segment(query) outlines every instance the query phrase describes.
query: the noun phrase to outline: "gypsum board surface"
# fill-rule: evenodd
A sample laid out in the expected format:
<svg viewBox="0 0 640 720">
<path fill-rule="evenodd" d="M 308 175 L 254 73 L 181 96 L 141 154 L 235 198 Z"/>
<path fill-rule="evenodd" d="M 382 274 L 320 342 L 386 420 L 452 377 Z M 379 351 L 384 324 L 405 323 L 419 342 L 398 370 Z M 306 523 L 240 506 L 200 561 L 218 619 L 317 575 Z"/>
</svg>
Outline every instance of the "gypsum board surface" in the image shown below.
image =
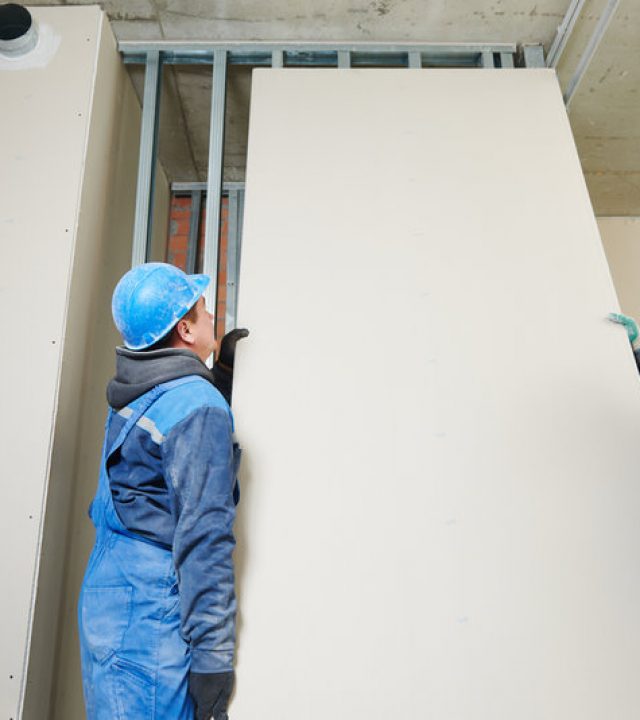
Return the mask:
<svg viewBox="0 0 640 720">
<path fill-rule="evenodd" d="M 238 347 L 233 406 L 244 454 L 237 559 L 240 608 L 237 692 L 231 709 L 235 720 L 281 720 L 421 718 L 635 718 L 640 693 L 633 675 L 640 659 L 640 499 L 636 455 L 640 437 L 640 404 L 636 371 L 624 332 L 602 319 L 617 303 L 555 75 L 550 71 L 287 70 L 254 72 L 238 323 L 252 329 L 249 340 Z"/>
</svg>

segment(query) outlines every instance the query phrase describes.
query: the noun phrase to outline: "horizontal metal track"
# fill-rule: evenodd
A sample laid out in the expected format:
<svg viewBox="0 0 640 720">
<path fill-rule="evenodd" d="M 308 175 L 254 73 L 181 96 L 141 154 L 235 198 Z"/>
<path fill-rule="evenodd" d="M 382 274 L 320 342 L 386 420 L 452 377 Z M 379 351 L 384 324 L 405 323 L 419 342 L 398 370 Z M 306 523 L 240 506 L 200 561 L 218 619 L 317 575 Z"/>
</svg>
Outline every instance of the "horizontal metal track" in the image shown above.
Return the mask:
<svg viewBox="0 0 640 720">
<path fill-rule="evenodd" d="M 206 192 L 207 188 L 207 182 L 191 181 L 175 181 L 171 183 L 171 190 L 174 194 L 189 193 L 195 191 Z M 234 190 L 240 190 L 245 188 L 245 182 L 224 182 L 222 191 L 227 192 Z"/>
<path fill-rule="evenodd" d="M 118 46 L 126 64 L 144 64 L 148 53 L 158 51 L 164 64 L 212 64 L 215 49 L 228 52 L 228 65 L 272 66 L 273 53 L 281 53 L 286 66 L 337 66 L 339 53 L 350 53 L 351 67 L 383 66 L 396 67 L 405 67 L 410 57 L 419 54 L 423 65 L 443 66 L 447 65 L 472 67 L 478 65 L 483 53 L 512 54 L 517 51 L 516 43 L 477 43 L 469 44 L 447 43 L 413 44 L 383 43 L 279 43 L 264 42 L 246 43 L 195 42 L 191 43 L 158 41 L 141 42 L 121 41 Z"/>
</svg>

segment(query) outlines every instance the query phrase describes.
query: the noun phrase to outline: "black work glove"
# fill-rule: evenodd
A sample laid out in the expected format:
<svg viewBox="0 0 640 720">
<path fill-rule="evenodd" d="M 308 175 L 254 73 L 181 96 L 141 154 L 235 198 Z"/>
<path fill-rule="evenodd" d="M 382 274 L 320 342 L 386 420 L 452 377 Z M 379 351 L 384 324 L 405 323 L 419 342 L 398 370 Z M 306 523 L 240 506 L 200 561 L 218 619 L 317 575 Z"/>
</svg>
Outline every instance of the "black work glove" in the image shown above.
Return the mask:
<svg viewBox="0 0 640 720">
<path fill-rule="evenodd" d="M 233 370 L 235 358 L 235 351 L 237 342 L 249 335 L 249 330 L 245 328 L 237 328 L 224 335 L 221 341 L 217 360 L 217 364 L 221 364 L 230 370 Z"/>
<path fill-rule="evenodd" d="M 195 705 L 195 720 L 228 720 L 227 710 L 234 683 L 234 671 L 218 673 L 201 673 L 191 672 L 189 680 L 189 690 Z"/>
<path fill-rule="evenodd" d="M 212 369 L 215 385 L 225 398 L 228 404 L 231 405 L 231 401 L 233 377 L 233 370 L 235 358 L 235 351 L 236 345 L 239 340 L 248 336 L 249 330 L 242 328 L 237 328 L 224 335 L 220 343 L 220 347 L 217 360 Z"/>
</svg>

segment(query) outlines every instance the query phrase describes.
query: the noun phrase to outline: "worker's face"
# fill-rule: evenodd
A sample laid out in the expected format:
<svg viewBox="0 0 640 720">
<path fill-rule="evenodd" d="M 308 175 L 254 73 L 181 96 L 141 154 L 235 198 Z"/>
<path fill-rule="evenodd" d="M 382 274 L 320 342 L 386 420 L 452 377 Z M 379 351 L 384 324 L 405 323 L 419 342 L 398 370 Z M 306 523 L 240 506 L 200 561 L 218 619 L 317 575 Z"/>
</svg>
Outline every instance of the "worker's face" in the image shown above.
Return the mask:
<svg viewBox="0 0 640 720">
<path fill-rule="evenodd" d="M 192 349 L 204 362 L 213 353 L 217 351 L 217 343 L 215 338 L 214 317 L 207 309 L 204 297 L 201 297 L 196 304 L 196 319 L 190 323 L 190 329 L 193 339 L 193 344 Z"/>
</svg>

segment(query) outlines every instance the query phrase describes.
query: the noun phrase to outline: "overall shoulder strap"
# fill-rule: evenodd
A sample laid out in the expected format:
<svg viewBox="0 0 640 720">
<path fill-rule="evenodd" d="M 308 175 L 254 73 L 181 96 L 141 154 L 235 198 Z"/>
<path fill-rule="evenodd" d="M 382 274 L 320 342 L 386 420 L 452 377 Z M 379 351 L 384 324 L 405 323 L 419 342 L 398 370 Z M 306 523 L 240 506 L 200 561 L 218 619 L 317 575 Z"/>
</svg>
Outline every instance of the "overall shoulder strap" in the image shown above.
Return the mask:
<svg viewBox="0 0 640 720">
<path fill-rule="evenodd" d="M 163 393 L 160 386 L 156 386 L 149 391 L 139 400 L 139 404 L 134 408 L 127 406 L 131 412 L 116 438 L 109 449 L 107 457 L 111 456 L 123 443 L 130 431 L 147 410 Z M 113 413 L 111 409 L 109 419 L 111 420 Z"/>
<path fill-rule="evenodd" d="M 181 385 L 192 381 L 199 376 L 189 375 L 156 386 L 149 391 L 139 399 L 135 409 L 128 406 L 131 412 L 117 437 L 111 446 L 106 456 L 107 457 L 111 456 L 124 442 L 127 436 L 134 426 L 147 411 L 153 403 L 157 401 L 164 393 Z M 114 411 L 110 409 L 108 422 L 110 422 Z"/>
</svg>

